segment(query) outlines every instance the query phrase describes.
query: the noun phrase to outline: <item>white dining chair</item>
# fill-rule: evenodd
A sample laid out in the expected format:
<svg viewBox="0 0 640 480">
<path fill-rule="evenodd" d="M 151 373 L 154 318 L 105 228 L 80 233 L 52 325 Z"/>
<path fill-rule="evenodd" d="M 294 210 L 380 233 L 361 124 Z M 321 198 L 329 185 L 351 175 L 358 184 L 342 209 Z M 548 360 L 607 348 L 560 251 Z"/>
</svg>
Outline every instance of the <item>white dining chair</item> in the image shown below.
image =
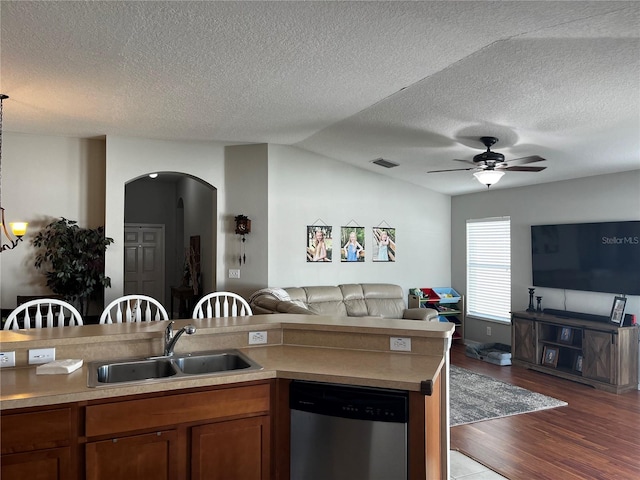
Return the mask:
<svg viewBox="0 0 640 480">
<path fill-rule="evenodd" d="M 79 311 L 72 305 L 67 302 L 61 300 L 44 298 L 29 301 L 19 306 L 10 313 L 3 327 L 4 330 L 19 330 L 21 321 L 22 321 L 22 329 L 63 327 L 70 326 L 83 325 L 82 317 Z"/>
<path fill-rule="evenodd" d="M 241 316 L 249 316 L 253 315 L 252 311 L 247 301 L 239 295 L 231 292 L 225 292 L 223 291 L 210 293 L 206 295 L 198 301 L 194 308 L 192 316 L 193 319 L 206 318 L 211 318 Z"/>
<path fill-rule="evenodd" d="M 144 295 L 126 295 L 113 300 L 102 312 L 99 323 L 103 324 L 144 322 L 165 320 L 169 320 L 169 316 L 166 310 L 159 301 L 151 297 Z"/>
</svg>

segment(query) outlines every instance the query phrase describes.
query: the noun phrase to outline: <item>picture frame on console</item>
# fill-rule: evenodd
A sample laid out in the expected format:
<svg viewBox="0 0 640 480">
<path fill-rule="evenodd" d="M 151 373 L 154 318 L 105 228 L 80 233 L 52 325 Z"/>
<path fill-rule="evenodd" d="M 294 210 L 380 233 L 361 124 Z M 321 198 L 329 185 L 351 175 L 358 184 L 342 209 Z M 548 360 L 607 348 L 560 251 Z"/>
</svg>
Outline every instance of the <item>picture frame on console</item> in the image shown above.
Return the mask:
<svg viewBox="0 0 640 480">
<path fill-rule="evenodd" d="M 568 344 L 572 344 L 573 340 L 574 331 L 572 328 L 568 327 L 561 327 L 559 331 L 558 332 L 558 336 L 557 340 L 559 343 Z"/>
<path fill-rule="evenodd" d="M 560 348 L 552 346 L 546 345 L 544 347 L 542 361 L 542 365 L 549 367 L 556 368 L 558 363 L 559 349 Z"/>
<path fill-rule="evenodd" d="M 614 299 L 610 315 L 609 322 L 616 325 L 621 326 L 624 318 L 624 312 L 626 304 L 626 297 L 616 296 Z"/>
<path fill-rule="evenodd" d="M 574 369 L 576 371 L 582 373 L 583 365 L 583 356 L 581 355 L 577 355 L 575 360 Z"/>
</svg>

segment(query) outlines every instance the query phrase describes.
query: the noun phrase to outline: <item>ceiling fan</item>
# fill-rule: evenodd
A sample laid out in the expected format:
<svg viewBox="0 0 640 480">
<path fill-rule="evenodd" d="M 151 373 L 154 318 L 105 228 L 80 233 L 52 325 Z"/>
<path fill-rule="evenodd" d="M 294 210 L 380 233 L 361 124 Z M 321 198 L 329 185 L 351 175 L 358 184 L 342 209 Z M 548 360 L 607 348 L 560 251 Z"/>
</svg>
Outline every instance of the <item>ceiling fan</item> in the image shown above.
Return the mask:
<svg viewBox="0 0 640 480">
<path fill-rule="evenodd" d="M 432 171 L 426 173 L 435 173 L 455 171 L 463 171 L 476 170 L 473 175 L 483 184 L 489 188 L 491 185 L 497 183 L 504 174 L 505 171 L 536 172 L 543 171 L 546 167 L 532 166 L 523 166 L 523 165 L 547 160 L 537 155 L 518 158 L 512 160 L 506 161 L 504 155 L 490 150 L 490 147 L 498 142 L 498 138 L 486 136 L 480 137 L 480 141 L 487 147 L 486 151 L 473 157 L 473 161 L 467 160 L 453 159 L 456 161 L 464 162 L 473 165 L 473 167 Z"/>
</svg>

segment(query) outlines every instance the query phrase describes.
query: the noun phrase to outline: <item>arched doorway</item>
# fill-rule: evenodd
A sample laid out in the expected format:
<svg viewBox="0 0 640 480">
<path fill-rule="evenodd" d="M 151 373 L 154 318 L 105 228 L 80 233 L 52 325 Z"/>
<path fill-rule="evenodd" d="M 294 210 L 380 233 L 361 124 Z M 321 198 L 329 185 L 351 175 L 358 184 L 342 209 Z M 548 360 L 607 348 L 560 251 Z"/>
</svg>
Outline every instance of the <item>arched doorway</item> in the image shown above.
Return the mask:
<svg viewBox="0 0 640 480">
<path fill-rule="evenodd" d="M 186 254 L 193 237 L 199 237 L 202 291 L 207 292 L 215 289 L 216 281 L 216 246 L 217 189 L 201 179 L 177 172 L 159 172 L 155 179 L 146 175 L 125 183 L 124 223 L 140 225 L 164 225 L 164 284 L 162 288 L 163 294 L 161 300 L 167 308 L 171 302 L 171 286 L 181 285 L 184 274 Z M 125 285 L 127 285 L 127 273 L 125 269 Z"/>
</svg>

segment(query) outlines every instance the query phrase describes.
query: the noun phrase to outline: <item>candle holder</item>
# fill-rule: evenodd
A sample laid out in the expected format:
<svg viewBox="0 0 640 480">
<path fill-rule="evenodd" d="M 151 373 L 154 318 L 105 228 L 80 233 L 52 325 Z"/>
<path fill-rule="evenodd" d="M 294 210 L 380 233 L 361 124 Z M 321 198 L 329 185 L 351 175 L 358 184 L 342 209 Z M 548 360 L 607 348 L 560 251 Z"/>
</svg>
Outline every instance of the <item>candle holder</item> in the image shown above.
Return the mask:
<svg viewBox="0 0 640 480">
<path fill-rule="evenodd" d="M 535 312 L 535 310 L 533 300 L 535 290 L 534 288 L 530 288 L 528 289 L 529 293 L 529 304 L 527 309 L 525 310 L 528 312 Z"/>
<path fill-rule="evenodd" d="M 538 313 L 542 313 L 543 312 L 541 303 L 542 299 L 542 296 L 536 296 L 537 304 L 537 311 Z"/>
</svg>

